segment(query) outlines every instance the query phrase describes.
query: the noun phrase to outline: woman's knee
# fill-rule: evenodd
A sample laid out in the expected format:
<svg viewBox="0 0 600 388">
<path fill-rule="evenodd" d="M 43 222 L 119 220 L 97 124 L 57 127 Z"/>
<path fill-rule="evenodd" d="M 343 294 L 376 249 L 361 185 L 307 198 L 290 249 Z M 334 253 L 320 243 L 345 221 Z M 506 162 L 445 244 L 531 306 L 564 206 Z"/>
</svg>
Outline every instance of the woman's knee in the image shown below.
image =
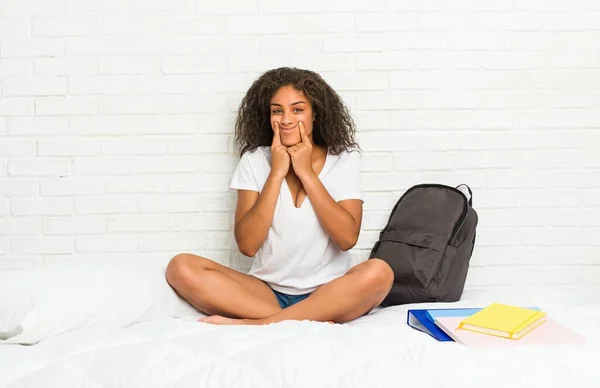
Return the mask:
<svg viewBox="0 0 600 388">
<path fill-rule="evenodd" d="M 184 286 L 194 279 L 198 277 L 198 269 L 203 268 L 203 261 L 207 260 L 207 259 L 187 253 L 181 253 L 172 258 L 166 268 L 166 281 L 174 288 L 179 288 Z"/>
<path fill-rule="evenodd" d="M 371 259 L 366 262 L 366 267 L 363 278 L 365 287 L 369 290 L 376 291 L 387 292 L 391 289 L 394 279 L 394 273 L 390 266 L 383 260 L 375 258 L 376 259 Z"/>
</svg>

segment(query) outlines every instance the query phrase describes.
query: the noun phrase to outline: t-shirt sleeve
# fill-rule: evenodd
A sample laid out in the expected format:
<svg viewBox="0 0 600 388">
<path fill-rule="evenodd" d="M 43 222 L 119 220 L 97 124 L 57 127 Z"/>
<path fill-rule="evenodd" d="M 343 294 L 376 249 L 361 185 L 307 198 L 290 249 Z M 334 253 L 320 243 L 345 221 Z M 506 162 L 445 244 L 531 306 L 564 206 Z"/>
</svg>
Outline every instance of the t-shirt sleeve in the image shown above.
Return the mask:
<svg viewBox="0 0 600 388">
<path fill-rule="evenodd" d="M 353 151 L 344 155 L 344 166 L 342 174 L 339 181 L 339 186 L 334 195 L 333 198 L 337 201 L 352 199 L 356 199 L 363 200 L 361 188 L 361 166 L 360 168 L 361 154 L 357 151 Z"/>
<path fill-rule="evenodd" d="M 252 152 L 245 152 L 242 156 L 235 170 L 232 178 L 230 184 L 230 189 L 244 190 L 259 191 L 258 185 L 256 179 L 255 174 L 253 173 L 251 160 L 252 158 Z"/>
</svg>

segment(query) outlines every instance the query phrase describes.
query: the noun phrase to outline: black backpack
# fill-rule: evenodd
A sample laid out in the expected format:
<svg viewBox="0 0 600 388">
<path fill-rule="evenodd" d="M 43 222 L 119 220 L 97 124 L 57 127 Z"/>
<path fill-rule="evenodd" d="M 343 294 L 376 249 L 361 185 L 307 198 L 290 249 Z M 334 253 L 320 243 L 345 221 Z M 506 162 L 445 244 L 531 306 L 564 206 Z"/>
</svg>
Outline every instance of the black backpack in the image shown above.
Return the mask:
<svg viewBox="0 0 600 388">
<path fill-rule="evenodd" d="M 402 304 L 428 302 L 454 302 L 459 300 L 463 292 L 470 261 L 474 246 L 478 217 L 476 212 L 472 207 L 472 191 L 466 184 L 455 187 L 438 184 L 420 184 L 409 188 L 396 203 L 391 213 L 387 224 L 380 233 L 379 240 L 374 246 L 369 257 L 382 259 L 390 265 L 395 275 L 392 289 L 382 303 L 383 307 Z M 470 195 L 470 199 L 457 188 L 465 185 Z"/>
</svg>

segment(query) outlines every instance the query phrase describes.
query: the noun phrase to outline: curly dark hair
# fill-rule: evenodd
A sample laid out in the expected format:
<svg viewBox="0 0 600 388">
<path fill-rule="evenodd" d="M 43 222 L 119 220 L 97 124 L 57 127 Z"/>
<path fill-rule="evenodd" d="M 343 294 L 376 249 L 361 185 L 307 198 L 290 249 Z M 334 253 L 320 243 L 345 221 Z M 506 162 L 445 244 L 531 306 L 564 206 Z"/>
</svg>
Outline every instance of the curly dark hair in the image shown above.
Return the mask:
<svg viewBox="0 0 600 388">
<path fill-rule="evenodd" d="M 240 104 L 235 125 L 235 144 L 242 156 L 246 151 L 252 151 L 261 146 L 270 146 L 273 138 L 270 119 L 270 100 L 281 87 L 291 86 L 300 91 L 309 99 L 316 117 L 313 126 L 313 142 L 318 146 L 327 147 L 331 153 L 338 155 L 344 150 L 349 151 L 353 148 L 359 148 L 354 138 L 356 130 L 355 124 L 347 108 L 340 97 L 334 90 L 320 75 L 313 71 L 287 67 L 283 67 L 267 71 L 253 82 Z"/>
</svg>

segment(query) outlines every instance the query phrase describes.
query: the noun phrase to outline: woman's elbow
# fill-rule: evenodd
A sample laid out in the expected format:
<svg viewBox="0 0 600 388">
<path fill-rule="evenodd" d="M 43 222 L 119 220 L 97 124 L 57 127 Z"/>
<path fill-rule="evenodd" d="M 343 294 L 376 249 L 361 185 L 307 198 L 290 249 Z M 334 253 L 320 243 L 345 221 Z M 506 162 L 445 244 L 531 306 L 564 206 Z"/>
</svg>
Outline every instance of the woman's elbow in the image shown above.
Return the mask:
<svg viewBox="0 0 600 388">
<path fill-rule="evenodd" d="M 247 234 L 242 232 L 236 227 L 234 230 L 234 237 L 239 251 L 245 256 L 250 257 L 254 257 L 259 249 L 253 247 L 253 244 L 247 239 Z"/>
<path fill-rule="evenodd" d="M 253 246 L 253 244 L 249 243 L 249 242 L 239 238 L 238 239 L 236 235 L 236 241 L 238 248 L 239 251 L 245 256 L 250 257 L 254 257 L 258 251 L 258 248 Z"/>
<path fill-rule="evenodd" d="M 339 246 L 341 250 L 346 251 L 347 251 L 353 248 L 356 244 L 358 239 L 357 236 L 352 236 L 339 242 Z"/>
<path fill-rule="evenodd" d="M 238 245 L 238 248 L 240 252 L 241 253 L 245 256 L 250 257 L 254 257 L 256 254 L 258 250 L 253 248 L 241 245 Z"/>
</svg>

